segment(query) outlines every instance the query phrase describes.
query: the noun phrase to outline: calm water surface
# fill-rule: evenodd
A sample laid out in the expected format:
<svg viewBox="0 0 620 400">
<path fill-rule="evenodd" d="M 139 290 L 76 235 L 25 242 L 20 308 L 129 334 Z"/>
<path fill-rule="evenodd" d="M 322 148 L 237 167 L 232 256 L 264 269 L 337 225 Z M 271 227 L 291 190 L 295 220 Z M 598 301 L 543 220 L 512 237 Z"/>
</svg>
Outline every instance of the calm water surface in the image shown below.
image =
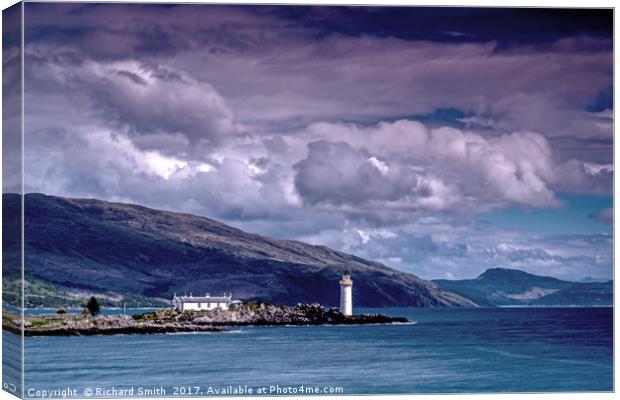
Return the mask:
<svg viewBox="0 0 620 400">
<path fill-rule="evenodd" d="M 235 328 L 225 333 L 75 337 L 41 337 L 25 339 L 26 396 L 34 391 L 67 387 L 78 390 L 78 397 L 82 397 L 86 388 L 164 387 L 167 396 L 172 396 L 174 386 L 200 386 L 200 395 L 210 388 L 244 385 L 251 387 L 287 386 L 338 387 L 346 394 L 401 393 L 593 391 L 613 391 L 613 308 L 500 308 L 478 309 L 392 309 L 355 310 L 358 312 L 376 312 L 407 317 L 414 324 L 398 325 L 293 327 L 251 327 Z M 4 352 L 18 350 L 19 337 L 3 332 Z M 3 371 L 4 382 L 17 378 L 17 368 L 6 360 Z"/>
</svg>

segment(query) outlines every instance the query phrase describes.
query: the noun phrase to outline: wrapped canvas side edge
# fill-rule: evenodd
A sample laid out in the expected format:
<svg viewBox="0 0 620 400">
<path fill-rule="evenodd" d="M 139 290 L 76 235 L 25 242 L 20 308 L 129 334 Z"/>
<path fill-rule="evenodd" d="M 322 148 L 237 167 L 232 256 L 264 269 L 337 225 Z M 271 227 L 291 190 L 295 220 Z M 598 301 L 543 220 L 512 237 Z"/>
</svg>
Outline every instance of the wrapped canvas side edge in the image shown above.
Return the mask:
<svg viewBox="0 0 620 400">
<path fill-rule="evenodd" d="M 24 32 L 23 28 L 24 14 L 22 1 L 2 11 L 2 163 L 2 185 L 3 189 L 2 210 L 2 298 L 3 302 L 2 363 L 2 390 L 23 399 L 24 389 L 24 321 L 25 299 L 24 260 L 24 178 L 23 169 L 24 140 L 23 131 L 24 125 L 23 112 L 24 108 L 23 51 Z"/>
</svg>

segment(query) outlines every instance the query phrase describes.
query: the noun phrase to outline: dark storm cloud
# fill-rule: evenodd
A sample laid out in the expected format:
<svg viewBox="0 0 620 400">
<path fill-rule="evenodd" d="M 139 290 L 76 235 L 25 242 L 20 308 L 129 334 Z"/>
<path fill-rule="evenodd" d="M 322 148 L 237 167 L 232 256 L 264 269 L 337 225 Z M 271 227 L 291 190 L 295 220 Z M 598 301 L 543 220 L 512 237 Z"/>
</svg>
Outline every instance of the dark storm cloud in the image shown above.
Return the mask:
<svg viewBox="0 0 620 400">
<path fill-rule="evenodd" d="M 28 66 L 27 73 L 30 77 L 27 92 L 32 94 L 32 106 L 36 107 L 41 100 L 37 92 L 55 93 L 63 95 L 72 103 L 72 109 L 83 109 L 83 115 L 96 115 L 103 124 L 134 137 L 135 144 L 167 153 L 189 155 L 201 152 L 206 153 L 230 135 L 237 133 L 234 115 L 220 94 L 208 82 L 200 82 L 185 74 L 161 65 L 139 63 L 134 61 L 124 61 L 101 63 L 86 59 L 78 63 L 67 62 L 64 58 L 49 59 L 49 52 L 53 52 L 54 48 L 40 47 L 29 50 L 29 56 L 37 55 Z M 73 110 L 59 108 L 48 115 L 49 122 L 61 121 L 65 112 L 73 113 Z M 180 147 L 176 146 L 180 138 L 184 139 Z"/>
<path fill-rule="evenodd" d="M 31 43 L 42 42 L 63 46 L 77 47 L 84 56 L 104 61 L 132 58 L 170 57 L 189 50 L 209 48 L 209 53 L 218 54 L 234 51 L 241 51 L 259 43 L 266 38 L 272 38 L 275 33 L 286 30 L 289 34 L 296 31 L 292 24 L 284 26 L 272 17 L 255 12 L 256 7 L 189 4 L 179 5 L 139 4 L 99 4 L 61 3 L 52 5 L 41 3 L 29 3 L 26 8 L 29 15 L 25 41 Z"/>
<path fill-rule="evenodd" d="M 482 42 L 497 41 L 502 48 L 526 44 L 547 44 L 567 36 L 588 35 L 598 37 L 608 37 L 613 28 L 613 16 L 604 10 L 584 9 L 503 8 L 411 7 L 274 7 L 269 10 L 275 14 L 304 25 L 313 27 L 323 35 L 336 33 L 356 36 L 360 35 L 389 36 L 409 40 L 425 40 L 437 42 Z"/>
<path fill-rule="evenodd" d="M 264 127 L 302 125 L 319 120 L 371 120 L 429 114 L 441 108 L 451 108 L 468 115 L 470 121 L 493 121 L 494 129 L 506 132 L 529 129 L 554 138 L 568 136 L 597 136 L 602 129 L 591 114 L 592 105 L 611 84 L 611 42 L 608 12 L 588 10 L 583 12 L 558 10 L 381 8 L 311 7 L 234 7 L 190 5 L 179 7 L 166 7 L 155 5 L 62 5 L 50 6 L 35 4 L 32 8 L 27 37 L 30 44 L 45 43 L 57 49 L 65 49 L 74 56 L 105 62 L 130 59 L 155 65 L 169 63 L 200 81 L 207 81 L 223 95 L 240 120 Z M 480 41 L 465 35 L 447 42 L 423 36 L 434 25 L 442 32 L 463 30 L 461 26 L 478 26 Z M 508 38 L 539 37 L 507 47 Z"/>
</svg>

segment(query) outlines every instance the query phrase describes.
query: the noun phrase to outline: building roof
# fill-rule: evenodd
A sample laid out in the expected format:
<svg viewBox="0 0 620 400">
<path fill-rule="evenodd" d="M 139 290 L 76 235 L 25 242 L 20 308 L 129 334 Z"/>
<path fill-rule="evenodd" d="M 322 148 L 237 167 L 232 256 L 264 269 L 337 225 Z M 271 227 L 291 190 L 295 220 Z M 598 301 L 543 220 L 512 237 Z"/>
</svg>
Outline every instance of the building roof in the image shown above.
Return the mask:
<svg viewBox="0 0 620 400">
<path fill-rule="evenodd" d="M 217 297 L 210 296 L 210 297 L 177 296 L 176 298 L 180 300 L 185 303 L 222 303 L 231 302 L 231 298 L 223 296 Z"/>
</svg>

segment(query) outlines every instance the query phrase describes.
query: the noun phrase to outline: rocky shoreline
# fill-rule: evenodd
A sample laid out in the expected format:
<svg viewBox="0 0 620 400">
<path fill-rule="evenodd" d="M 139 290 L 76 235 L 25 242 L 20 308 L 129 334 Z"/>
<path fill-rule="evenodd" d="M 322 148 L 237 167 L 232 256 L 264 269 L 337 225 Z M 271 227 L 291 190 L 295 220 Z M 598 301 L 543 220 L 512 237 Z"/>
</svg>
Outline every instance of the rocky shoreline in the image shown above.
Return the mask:
<svg viewBox="0 0 620 400">
<path fill-rule="evenodd" d="M 93 317 L 88 315 L 46 315 L 26 316 L 23 326 L 24 336 L 82 336 L 128 334 L 149 334 L 203 332 L 218 332 L 234 326 L 338 325 L 407 323 L 407 319 L 400 317 L 391 317 L 380 314 L 368 314 L 345 316 L 335 308 L 327 309 L 317 304 L 301 304 L 291 307 L 254 302 L 249 302 L 234 307 L 229 310 L 193 311 L 178 312 L 169 308 L 141 314 L 100 316 Z M 5 312 L 3 316 L 3 328 L 18 335 L 23 331 L 19 315 Z"/>
</svg>

